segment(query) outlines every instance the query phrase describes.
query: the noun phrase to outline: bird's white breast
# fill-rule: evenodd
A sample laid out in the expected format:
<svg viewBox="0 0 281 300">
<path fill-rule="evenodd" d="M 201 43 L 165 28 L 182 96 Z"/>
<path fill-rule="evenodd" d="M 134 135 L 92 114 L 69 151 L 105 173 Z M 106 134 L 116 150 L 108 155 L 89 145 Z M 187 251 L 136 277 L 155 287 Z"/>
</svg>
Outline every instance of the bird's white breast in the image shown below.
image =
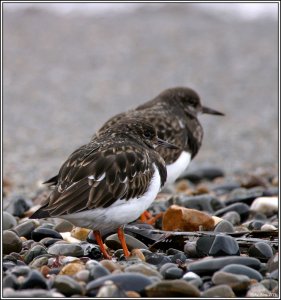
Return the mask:
<svg viewBox="0 0 281 300">
<path fill-rule="evenodd" d="M 137 219 L 150 205 L 156 197 L 160 189 L 161 181 L 160 175 L 158 169 L 154 164 L 155 171 L 148 189 L 145 194 L 144 194 L 138 198 L 133 198 L 129 200 L 118 200 L 108 207 L 106 208 L 101 208 L 93 209 L 68 215 L 61 216 L 61 218 L 67 219 L 71 222 L 76 226 L 89 228 L 95 230 L 110 230 L 115 229 L 123 225 L 133 221 Z"/>
<path fill-rule="evenodd" d="M 183 151 L 179 157 L 174 163 L 167 165 L 166 164 L 167 172 L 167 180 L 165 184 L 170 184 L 174 182 L 185 170 L 189 164 L 191 160 L 191 154 L 185 151 Z"/>
</svg>

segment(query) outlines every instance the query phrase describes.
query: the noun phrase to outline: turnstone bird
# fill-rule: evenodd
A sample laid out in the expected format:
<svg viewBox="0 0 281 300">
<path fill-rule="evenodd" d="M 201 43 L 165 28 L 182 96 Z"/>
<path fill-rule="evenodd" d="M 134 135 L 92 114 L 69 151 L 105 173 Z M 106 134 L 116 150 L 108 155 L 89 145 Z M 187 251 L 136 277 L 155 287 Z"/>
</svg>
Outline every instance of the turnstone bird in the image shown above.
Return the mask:
<svg viewBox="0 0 281 300">
<path fill-rule="evenodd" d="M 68 220 L 76 226 L 92 229 L 102 252 L 106 258 L 110 258 L 102 243 L 100 231 L 118 229 L 118 234 L 125 256 L 129 255 L 124 236 L 121 226 L 137 219 L 149 206 L 153 201 L 166 180 L 167 174 L 164 160 L 156 150 L 160 146 L 167 147 L 173 149 L 175 146 L 159 138 L 153 126 L 139 118 L 123 118 L 123 119 L 99 133 L 95 138 L 72 153 L 61 167 L 56 180 L 56 186 L 47 199 L 42 203 L 42 207 L 29 218 L 39 218 L 58 217 Z"/>
<path fill-rule="evenodd" d="M 203 129 L 197 117 L 200 113 L 218 115 L 223 116 L 224 114 L 208 107 L 202 106 L 199 95 L 195 91 L 190 88 L 184 87 L 176 87 L 165 90 L 153 99 L 134 109 L 127 112 L 118 114 L 107 121 L 99 130 L 96 134 L 98 136 L 106 129 L 121 121 L 125 117 L 142 117 L 155 127 L 159 138 L 170 142 L 178 147 L 173 149 L 163 148 L 156 149 L 166 162 L 167 174 L 167 179 L 166 184 L 173 183 L 185 170 L 191 161 L 196 155 L 202 144 L 203 133 Z"/>
</svg>

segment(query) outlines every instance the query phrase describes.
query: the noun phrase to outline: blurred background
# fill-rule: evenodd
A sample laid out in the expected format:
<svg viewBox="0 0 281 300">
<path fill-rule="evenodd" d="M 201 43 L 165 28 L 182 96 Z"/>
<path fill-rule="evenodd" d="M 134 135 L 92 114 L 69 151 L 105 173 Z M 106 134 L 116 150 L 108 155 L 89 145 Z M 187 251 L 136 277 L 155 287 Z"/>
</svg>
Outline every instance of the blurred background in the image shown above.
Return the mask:
<svg viewBox="0 0 281 300">
<path fill-rule="evenodd" d="M 199 116 L 205 131 L 202 149 L 190 165 L 191 169 L 206 165 L 220 167 L 227 173 L 239 170 L 277 167 L 278 155 L 278 3 L 239 3 L 211 4 L 207 3 L 147 4 L 125 4 L 85 3 L 76 4 L 4 3 L 3 38 L 3 113 L 3 161 L 4 165 L 3 174 L 19 189 L 34 189 L 39 183 L 55 175 L 69 154 L 79 146 L 86 143 L 99 127 L 114 114 L 130 109 L 154 97 L 166 88 L 177 86 L 187 86 L 196 90 L 202 98 L 202 104 L 226 113 L 224 118 L 205 115 Z"/>
</svg>

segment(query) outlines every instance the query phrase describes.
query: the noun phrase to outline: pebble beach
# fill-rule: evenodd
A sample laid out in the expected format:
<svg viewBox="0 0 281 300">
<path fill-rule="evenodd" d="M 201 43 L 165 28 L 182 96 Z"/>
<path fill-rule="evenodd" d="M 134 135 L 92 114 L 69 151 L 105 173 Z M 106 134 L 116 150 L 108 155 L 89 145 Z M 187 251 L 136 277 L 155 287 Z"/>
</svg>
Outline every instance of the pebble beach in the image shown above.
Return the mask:
<svg viewBox="0 0 281 300">
<path fill-rule="evenodd" d="M 4 298 L 79 298 L 83 297 L 132 298 L 136 297 L 279 298 L 279 238 L 278 117 L 278 84 L 277 19 L 269 15 L 248 19 L 224 13 L 216 14 L 187 3 L 163 5 L 144 5 L 132 10 L 99 13 L 71 12 L 60 13 L 34 6 L 23 9 L 4 9 L 3 132 L 2 269 L 2 293 Z M 188 86 L 198 91 L 203 104 L 225 113 L 225 117 L 199 116 L 204 129 L 203 145 L 189 167 L 175 183 L 165 187 L 148 209 L 152 216 L 163 214 L 152 226 L 138 220 L 125 226 L 126 239 L 131 255 L 126 260 L 116 232 L 103 232 L 104 243 L 113 260 L 104 260 L 93 234 L 88 229 L 75 227 L 70 223 L 57 218 L 34 220 L 28 219 L 51 191 L 41 183 L 55 175 L 69 154 L 81 145 L 86 143 L 100 126 L 111 116 L 135 107 L 154 97 L 167 87 Z"/>
</svg>

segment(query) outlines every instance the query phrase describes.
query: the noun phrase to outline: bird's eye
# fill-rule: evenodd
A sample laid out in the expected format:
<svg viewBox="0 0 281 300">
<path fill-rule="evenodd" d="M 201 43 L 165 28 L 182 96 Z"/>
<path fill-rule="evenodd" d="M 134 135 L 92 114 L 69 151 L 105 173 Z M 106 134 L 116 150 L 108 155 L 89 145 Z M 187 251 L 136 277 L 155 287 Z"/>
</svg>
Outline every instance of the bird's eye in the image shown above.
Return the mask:
<svg viewBox="0 0 281 300">
<path fill-rule="evenodd" d="M 143 134 L 145 138 L 151 138 L 152 137 L 152 133 L 149 131 L 145 131 L 144 134 Z"/>
</svg>

